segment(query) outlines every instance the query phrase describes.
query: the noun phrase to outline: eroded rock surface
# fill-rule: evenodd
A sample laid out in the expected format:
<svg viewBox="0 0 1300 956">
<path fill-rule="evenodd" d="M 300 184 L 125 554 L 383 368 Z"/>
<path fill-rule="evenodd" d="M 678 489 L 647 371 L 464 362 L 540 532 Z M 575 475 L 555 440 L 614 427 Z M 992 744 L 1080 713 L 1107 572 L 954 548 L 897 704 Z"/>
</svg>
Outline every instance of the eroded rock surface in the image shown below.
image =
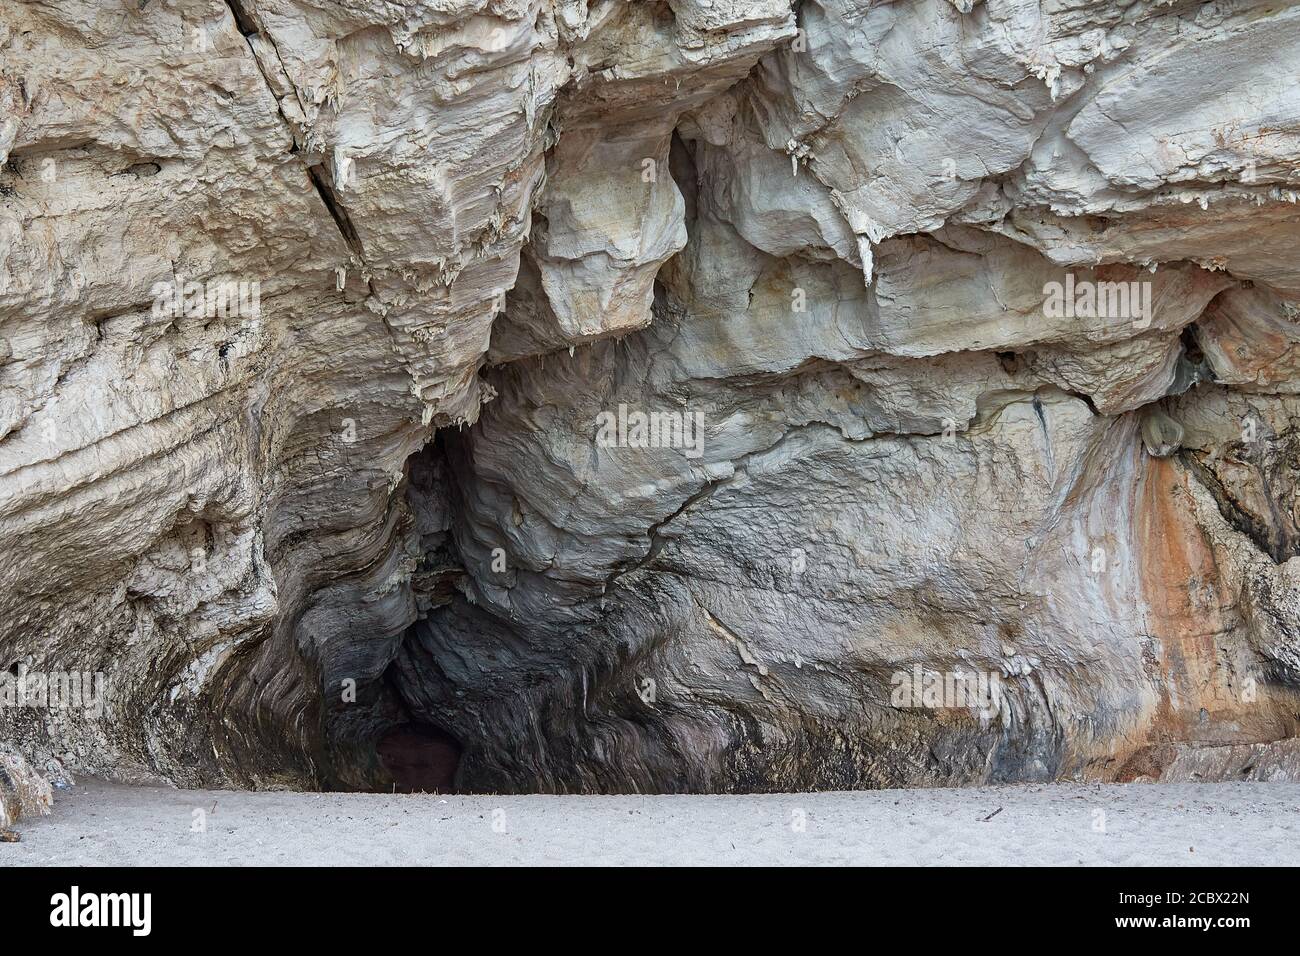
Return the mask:
<svg viewBox="0 0 1300 956">
<path fill-rule="evenodd" d="M 34 770 L 23 756 L 6 747 L 0 747 L 0 841 L 9 842 L 11 832 L 6 829 L 23 817 L 48 814 L 51 810 L 53 788 L 46 776 Z"/>
<path fill-rule="evenodd" d="M 9 676 L 0 737 L 42 767 L 191 786 L 736 791 L 1081 779 L 1295 779 L 1300 697 L 1300 205 L 1300 5 L 1271 3 L 786 0 L 151 0 L 23 0 L 0 9 L 0 659 Z M 988 707 L 948 698 L 966 676 L 997 684 Z M 939 687 L 936 698 L 899 701 L 899 684 Z M 638 415 L 668 428 L 643 441 Z"/>
</svg>

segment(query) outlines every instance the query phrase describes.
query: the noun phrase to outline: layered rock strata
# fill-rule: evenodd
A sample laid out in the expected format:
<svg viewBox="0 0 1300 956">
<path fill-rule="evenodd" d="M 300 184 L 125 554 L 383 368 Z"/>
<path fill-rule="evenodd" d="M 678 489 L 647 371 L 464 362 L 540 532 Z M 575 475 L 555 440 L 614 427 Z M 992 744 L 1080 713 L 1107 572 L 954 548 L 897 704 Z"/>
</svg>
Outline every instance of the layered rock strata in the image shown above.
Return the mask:
<svg viewBox="0 0 1300 956">
<path fill-rule="evenodd" d="M 21 0 L 0 10 L 0 662 L 8 677 L 0 736 L 38 767 L 192 786 L 384 788 L 402 784 L 504 791 L 751 791 L 1059 780 L 1300 778 L 1300 375 L 1300 6 L 1260 2 L 617 0 Z"/>
</svg>

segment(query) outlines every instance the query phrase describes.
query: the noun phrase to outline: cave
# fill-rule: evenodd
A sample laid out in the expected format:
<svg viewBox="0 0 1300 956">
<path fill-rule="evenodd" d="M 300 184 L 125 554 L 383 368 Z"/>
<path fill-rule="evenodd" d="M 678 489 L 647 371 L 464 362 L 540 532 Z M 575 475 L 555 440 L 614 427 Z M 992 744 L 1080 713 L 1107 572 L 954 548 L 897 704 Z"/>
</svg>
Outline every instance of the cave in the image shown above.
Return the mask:
<svg viewBox="0 0 1300 956">
<path fill-rule="evenodd" d="M 100 708 L 0 707 L 0 754 L 50 782 L 84 775 L 170 787 L 420 794 L 737 794 L 1062 782 L 1300 779 L 1300 500 L 1300 279 L 1294 91 L 1285 86 L 1261 109 L 1240 91 L 1278 87 L 1277 58 L 1299 56 L 1300 8 L 1261 4 L 1001 4 L 989 1 L 350 3 L 246 0 L 182 18 L 175 5 L 68 2 L 6 9 L 0 123 L 0 661 L 69 686 L 106 688 Z M 902 680 L 997 682 L 996 706 L 897 703 Z M 1049 289 L 1133 291 L 1099 309 L 1048 308 Z"/>
<path fill-rule="evenodd" d="M 377 744 L 376 749 L 385 770 L 392 778 L 394 791 L 406 793 L 455 793 L 455 780 L 462 748 L 455 738 L 441 729 L 430 725 L 409 724 L 388 730 Z"/>
</svg>

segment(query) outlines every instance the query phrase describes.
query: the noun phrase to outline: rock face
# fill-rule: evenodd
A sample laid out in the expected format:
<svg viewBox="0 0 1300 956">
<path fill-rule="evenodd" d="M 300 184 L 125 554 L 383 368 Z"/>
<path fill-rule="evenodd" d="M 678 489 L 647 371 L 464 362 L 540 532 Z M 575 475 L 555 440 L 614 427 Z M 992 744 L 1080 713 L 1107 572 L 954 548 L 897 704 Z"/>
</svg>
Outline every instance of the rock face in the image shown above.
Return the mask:
<svg viewBox="0 0 1300 956">
<path fill-rule="evenodd" d="M 0 13 L 0 735 L 38 766 L 190 786 L 491 789 L 501 791 L 753 791 L 1082 779 L 1300 779 L 1300 90 L 1300 6 L 1260 2 L 949 0 L 424 0 L 20 0 Z"/>
<path fill-rule="evenodd" d="M 42 815 L 50 813 L 52 805 L 52 786 L 45 776 L 35 771 L 22 756 L 6 747 L 0 747 L 0 841 L 10 842 L 5 829 L 23 816 Z"/>
</svg>

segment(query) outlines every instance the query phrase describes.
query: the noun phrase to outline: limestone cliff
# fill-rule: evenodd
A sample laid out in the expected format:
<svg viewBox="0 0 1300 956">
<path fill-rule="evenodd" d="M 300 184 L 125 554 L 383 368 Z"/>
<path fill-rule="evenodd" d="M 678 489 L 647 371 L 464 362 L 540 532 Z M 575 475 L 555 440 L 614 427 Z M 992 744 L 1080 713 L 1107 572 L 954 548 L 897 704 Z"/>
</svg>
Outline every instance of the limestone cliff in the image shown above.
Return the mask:
<svg viewBox="0 0 1300 956">
<path fill-rule="evenodd" d="M 0 737 L 46 771 L 203 785 L 381 788 L 408 782 L 479 790 L 740 791 L 1079 779 L 1300 779 L 1300 82 L 1300 4 L 1243 0 L 62 0 L 5 0 L 0 12 L 0 651 L 11 703 L 0 707 Z M 994 700 L 951 700 L 967 677 L 993 683 Z"/>
</svg>

